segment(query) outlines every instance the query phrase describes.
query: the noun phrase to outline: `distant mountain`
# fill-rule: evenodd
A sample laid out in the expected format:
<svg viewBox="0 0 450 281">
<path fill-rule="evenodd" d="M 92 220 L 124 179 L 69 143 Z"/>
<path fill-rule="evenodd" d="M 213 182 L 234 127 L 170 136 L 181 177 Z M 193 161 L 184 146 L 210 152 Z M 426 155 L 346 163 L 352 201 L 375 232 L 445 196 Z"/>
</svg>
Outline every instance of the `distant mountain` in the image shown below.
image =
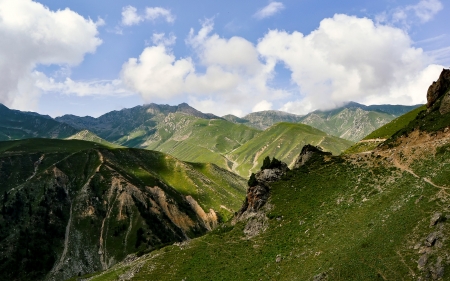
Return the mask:
<svg viewBox="0 0 450 281">
<path fill-rule="evenodd" d="M 285 162 L 292 167 L 296 158 L 300 153 L 304 145 L 309 144 L 322 147 L 326 151 L 332 152 L 334 155 L 338 155 L 353 144 L 353 142 L 329 135 L 319 130 L 307 125 L 282 122 L 274 125 L 267 129 L 232 152 L 228 157 L 234 161 L 235 169 L 238 174 L 248 177 L 252 171 L 253 173 L 262 166 L 263 160 L 266 156 L 274 157 Z"/>
<path fill-rule="evenodd" d="M 66 138 L 68 140 L 81 140 L 93 142 L 101 144 L 108 147 L 115 148 L 122 147 L 122 146 L 111 143 L 99 137 L 93 133 L 87 130 L 82 130 L 71 136 Z"/>
<path fill-rule="evenodd" d="M 67 124 L 61 123 L 54 120 L 49 116 L 31 112 L 24 112 L 17 110 L 12 110 L 0 103 L 0 141 L 40 137 L 41 138 L 65 138 L 75 134 L 78 130 Z"/>
<path fill-rule="evenodd" d="M 199 236 L 214 228 L 221 222 L 228 219 L 239 209 L 246 190 L 246 180 L 213 164 L 197 164 L 183 162 L 169 155 L 147 150 L 123 148 L 113 149 L 97 143 L 74 140 L 28 139 L 17 141 L 0 142 L 0 280 L 65 280 L 71 277 L 109 268 L 122 260 L 129 254 L 137 252 L 144 253 L 175 242 L 182 242 Z"/>
<path fill-rule="evenodd" d="M 232 115 L 226 115 L 222 117 L 227 120 L 234 123 L 243 124 L 257 129 L 264 130 L 277 123 L 282 122 L 298 123 L 301 119 L 301 116 L 281 111 L 271 110 L 266 111 L 254 112 L 247 115 L 242 118 Z"/>
<path fill-rule="evenodd" d="M 329 134 L 353 141 L 358 141 L 360 140 L 373 131 L 388 123 L 397 117 L 420 106 L 420 105 L 411 106 L 393 105 L 375 105 L 367 106 L 352 102 L 340 108 L 327 111 L 314 111 L 301 118 L 300 122 L 317 128 Z"/>
</svg>

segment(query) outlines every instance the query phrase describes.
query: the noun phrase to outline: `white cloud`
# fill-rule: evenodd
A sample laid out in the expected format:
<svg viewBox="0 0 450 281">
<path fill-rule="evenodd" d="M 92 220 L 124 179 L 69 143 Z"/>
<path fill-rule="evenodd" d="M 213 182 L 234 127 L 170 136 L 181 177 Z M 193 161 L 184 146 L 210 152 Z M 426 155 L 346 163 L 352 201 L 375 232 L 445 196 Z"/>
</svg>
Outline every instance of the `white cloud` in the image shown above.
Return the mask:
<svg viewBox="0 0 450 281">
<path fill-rule="evenodd" d="M 376 20 L 378 23 L 396 25 L 400 26 L 404 28 L 408 29 L 411 25 L 419 23 L 425 23 L 433 19 L 436 14 L 444 8 L 440 0 L 422 0 L 414 5 L 410 5 L 402 7 L 398 7 L 389 11 L 386 11 L 376 16 Z"/>
<path fill-rule="evenodd" d="M 55 11 L 51 11 L 41 4 L 28 0 L 3 1 L 0 4 L 0 61 L 0 102 L 14 108 L 29 110 L 35 108 L 41 92 L 35 85 L 38 78 L 34 71 L 35 67 L 40 64 L 49 65 L 53 64 L 60 65 L 76 65 L 82 62 L 86 53 L 93 53 L 102 42 L 98 37 L 97 27 L 101 25 L 102 21 L 93 22 L 68 9 Z"/>
<path fill-rule="evenodd" d="M 113 80 L 105 80 L 83 81 L 75 81 L 67 77 L 63 82 L 56 82 L 53 78 L 49 78 L 42 73 L 36 72 L 33 74 L 37 77 L 36 82 L 36 86 L 43 91 L 47 93 L 51 93 L 52 92 L 60 94 L 70 95 L 74 95 L 82 97 L 85 96 L 127 96 L 135 94 L 129 90 L 123 85 L 122 81 L 117 79 Z"/>
<path fill-rule="evenodd" d="M 122 19 L 121 21 L 122 25 L 128 26 L 137 25 L 142 22 L 146 20 L 156 21 L 157 19 L 162 18 L 168 23 L 172 23 L 175 21 L 175 17 L 170 10 L 160 7 L 146 7 L 145 12 L 139 15 L 136 8 L 132 6 L 127 6 L 122 8 Z"/>
<path fill-rule="evenodd" d="M 239 108 L 248 111 L 259 101 L 266 99 L 277 99 L 283 95 L 283 91 L 271 89 L 266 82 L 271 78 L 273 67 L 262 63 L 259 59 L 259 55 L 254 45 L 250 42 L 240 37 L 233 37 L 229 39 L 221 38 L 216 34 L 212 34 L 213 26 L 211 21 L 206 21 L 201 29 L 196 34 L 192 29 L 185 43 L 191 46 L 199 59 L 199 63 L 205 70 L 201 73 L 197 72 L 196 62 L 190 57 L 177 59 L 164 43 L 145 48 L 139 58 L 132 58 L 123 65 L 121 76 L 125 84 L 129 86 L 131 90 L 140 93 L 148 103 L 156 99 L 169 99 L 187 95 L 192 102 L 202 107 L 206 104 L 215 103 L 216 114 L 226 114 L 225 109 Z M 162 36 L 157 35 L 157 40 Z"/>
<path fill-rule="evenodd" d="M 171 12 L 170 10 L 159 7 L 147 7 L 145 13 L 145 18 L 153 21 L 161 17 L 162 18 L 164 18 L 166 22 L 171 23 L 172 23 L 175 21 L 175 17 Z"/>
<path fill-rule="evenodd" d="M 252 111 L 255 112 L 270 110 L 271 110 L 273 105 L 272 103 L 265 100 L 262 100 L 262 101 L 258 103 L 253 107 Z"/>
<path fill-rule="evenodd" d="M 413 104 L 425 101 L 426 92 L 429 85 L 438 75 L 442 66 L 429 66 L 432 61 L 420 48 L 413 48 L 411 39 L 403 30 L 388 26 L 374 24 L 373 20 L 343 15 L 335 15 L 334 17 L 322 20 L 318 29 L 305 36 L 299 32 L 288 33 L 284 31 L 273 30 L 268 32 L 265 37 L 261 39 L 257 47 L 259 52 L 266 60 L 281 63 L 291 71 L 291 79 L 298 87 L 300 94 L 297 99 L 286 102 L 282 109 L 301 114 L 317 108 L 331 108 L 351 100 L 364 103 L 392 103 Z"/>
<path fill-rule="evenodd" d="M 258 10 L 254 15 L 254 17 L 258 19 L 262 19 L 270 17 L 274 15 L 279 12 L 285 8 L 284 4 L 280 2 L 271 2 L 266 6 Z"/>
<path fill-rule="evenodd" d="M 127 6 L 122 8 L 122 24 L 126 26 L 129 26 L 138 24 L 144 20 L 145 19 L 141 16 L 137 14 L 137 10 L 135 7 L 131 6 Z"/>
</svg>

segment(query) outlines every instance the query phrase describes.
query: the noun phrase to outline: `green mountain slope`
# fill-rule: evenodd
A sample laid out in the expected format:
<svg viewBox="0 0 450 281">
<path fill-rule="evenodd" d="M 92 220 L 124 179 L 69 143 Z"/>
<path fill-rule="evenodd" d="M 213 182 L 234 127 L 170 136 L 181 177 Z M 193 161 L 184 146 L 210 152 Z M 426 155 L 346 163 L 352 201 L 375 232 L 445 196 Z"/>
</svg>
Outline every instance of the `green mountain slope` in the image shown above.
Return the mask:
<svg viewBox="0 0 450 281">
<path fill-rule="evenodd" d="M 243 124 L 257 129 L 264 130 L 268 128 L 277 123 L 281 122 L 298 123 L 302 119 L 301 116 L 281 111 L 271 110 L 266 111 L 254 112 L 247 115 L 242 118 L 237 117 L 233 115 L 226 115 L 221 117 L 231 122 L 239 124 Z"/>
<path fill-rule="evenodd" d="M 79 132 L 65 139 L 70 140 L 81 140 L 93 142 L 101 144 L 108 147 L 115 148 L 121 147 L 121 146 L 111 143 L 99 137 L 93 133 L 87 130 L 83 130 Z"/>
<path fill-rule="evenodd" d="M 214 231 L 183 245 L 172 245 L 145 255 L 134 261 L 119 264 L 107 271 L 91 276 L 91 280 L 117 280 L 117 276 L 126 276 L 133 272 L 133 280 L 245 280 L 450 280 L 450 242 L 450 196 L 448 192 L 450 179 L 450 69 L 446 80 L 437 82 L 430 87 L 428 111 L 421 111 L 417 117 L 371 153 L 359 153 L 341 156 L 332 156 L 317 152 L 303 154 L 306 163 L 287 173 L 279 181 L 264 183 L 270 186 L 270 197 L 263 207 L 236 218 L 235 223 L 225 224 Z M 245 202 L 263 200 L 258 195 L 260 189 L 251 194 L 250 189 Z"/>
<path fill-rule="evenodd" d="M 228 219 L 239 209 L 245 192 L 244 179 L 212 164 L 198 164 L 182 162 L 171 156 L 158 152 L 139 149 L 110 148 L 97 143 L 75 140 L 28 139 L 20 141 L 0 142 L 0 190 L 1 200 L 0 223 L 0 274 L 1 280 L 62 280 L 74 276 L 108 268 L 134 252 L 145 252 L 166 245 L 196 237 L 212 229 L 220 222 Z"/>
<path fill-rule="evenodd" d="M 1 104 L 0 105 L 0 141 L 39 137 L 48 138 L 64 138 L 74 134 L 78 131 L 71 126 L 55 121 L 49 116 L 45 116 L 30 112 L 23 112 L 16 110 L 12 110 Z"/>
<path fill-rule="evenodd" d="M 336 155 L 340 153 L 353 144 L 352 142 L 329 135 L 307 125 L 287 123 L 278 123 L 261 133 L 232 152 L 228 157 L 235 163 L 234 168 L 240 175 L 244 175 L 248 177 L 250 173 L 256 171 L 263 164 L 263 159 L 267 156 L 275 157 L 291 165 L 299 154 L 303 146 L 307 144 L 319 145 L 327 151 L 329 151 Z"/>
<path fill-rule="evenodd" d="M 410 122 L 414 120 L 421 111 L 426 110 L 426 106 L 424 105 L 413 110 L 397 118 L 374 131 L 345 151 L 346 154 L 358 153 L 372 150 L 387 139 L 403 128 L 405 128 Z"/>
</svg>

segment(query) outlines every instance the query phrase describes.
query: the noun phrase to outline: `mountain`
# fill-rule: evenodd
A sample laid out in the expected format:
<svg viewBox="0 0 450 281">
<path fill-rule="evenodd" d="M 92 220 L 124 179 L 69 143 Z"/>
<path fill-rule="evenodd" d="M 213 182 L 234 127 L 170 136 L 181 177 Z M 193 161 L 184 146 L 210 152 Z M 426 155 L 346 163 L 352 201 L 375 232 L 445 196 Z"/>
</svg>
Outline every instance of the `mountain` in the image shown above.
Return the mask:
<svg viewBox="0 0 450 281">
<path fill-rule="evenodd" d="M 117 148 L 121 147 L 121 146 L 111 143 L 99 137 L 93 133 L 87 130 L 82 130 L 71 136 L 66 138 L 68 140 L 81 140 L 93 142 L 101 144 L 105 146 L 113 148 Z"/>
<path fill-rule="evenodd" d="M 248 176 L 262 165 L 264 158 L 268 156 L 275 157 L 280 160 L 287 163 L 292 166 L 294 161 L 299 154 L 303 146 L 307 144 L 311 144 L 320 146 L 325 150 L 337 155 L 352 145 L 352 142 L 329 135 L 319 130 L 303 124 L 297 124 L 282 122 L 275 125 L 267 129 L 232 152 L 229 157 L 234 163 L 234 169 L 238 174 Z"/>
<path fill-rule="evenodd" d="M 28 140 L 0 142 L 0 194 L 1 198 L 0 225 L 0 280 L 64 280 L 70 277 L 106 269 L 121 261 L 129 254 L 136 252 L 144 253 L 175 242 L 182 242 L 204 234 L 212 229 L 219 223 L 227 220 L 238 210 L 245 194 L 245 183 L 242 178 L 212 164 L 187 163 L 163 153 L 139 149 L 121 148 L 111 148 L 98 143 L 76 140 L 26 139 Z"/>
<path fill-rule="evenodd" d="M 12 110 L 0 103 L 0 141 L 39 137 L 46 138 L 64 138 L 74 134 L 78 131 L 69 125 L 58 122 L 54 120 L 49 116 L 31 112 L 24 112 L 17 110 Z"/>
<path fill-rule="evenodd" d="M 445 280 L 449 280 L 450 250 L 449 242 L 450 224 L 450 196 L 448 192 L 450 179 L 450 70 L 444 70 L 439 79 L 429 88 L 427 109 L 418 113 L 416 117 L 370 153 L 357 153 L 339 156 L 332 156 L 312 146 L 305 146 L 291 171 L 275 167 L 258 172 L 253 178 L 242 208 L 231 222 L 219 226 L 216 230 L 182 245 L 176 244 L 117 265 L 107 271 L 91 276 L 91 280 L 116 280 L 117 276 L 132 276 L 136 280 L 210 280 L 212 275 L 217 280 Z"/>
<path fill-rule="evenodd" d="M 72 115 L 65 115 L 54 119 L 57 121 L 62 122 L 70 125 L 78 129 L 86 129 L 108 141 L 127 146 L 136 147 L 142 144 L 145 140 L 142 136 L 154 132 L 154 127 L 166 117 L 172 114 L 179 113 L 204 119 L 221 119 L 213 114 L 205 114 L 195 109 L 184 103 L 177 106 L 163 105 L 153 104 L 144 105 L 118 111 L 113 111 L 96 118 L 88 116 L 84 117 L 80 117 Z"/>
<path fill-rule="evenodd" d="M 341 107 L 332 110 L 324 111 L 317 110 L 306 115 L 302 116 L 274 110 L 255 112 L 247 115 L 242 118 L 232 115 L 226 115 L 221 117 L 231 122 L 238 124 L 242 124 L 259 129 L 264 130 L 275 124 L 280 122 L 301 123 L 314 127 L 331 135 L 346 139 L 352 141 L 359 141 L 368 134 L 396 118 L 420 106 L 420 105 L 409 106 L 399 105 L 373 105 L 367 106 L 354 102 L 351 102 Z"/>
<path fill-rule="evenodd" d="M 419 105 L 413 106 L 389 105 L 375 105 L 367 106 L 352 102 L 343 107 L 328 111 L 315 111 L 304 116 L 300 121 L 300 122 L 314 127 L 331 135 L 357 142 L 373 131 L 388 123 L 397 117 L 415 108 L 419 107 Z"/>
<path fill-rule="evenodd" d="M 297 123 L 301 120 L 301 116 L 280 111 L 272 110 L 268 110 L 266 111 L 254 112 L 247 115 L 242 118 L 237 117 L 233 115 L 226 115 L 221 117 L 231 122 L 239 124 L 243 124 L 257 129 L 264 130 L 279 122 L 284 122 Z"/>
</svg>

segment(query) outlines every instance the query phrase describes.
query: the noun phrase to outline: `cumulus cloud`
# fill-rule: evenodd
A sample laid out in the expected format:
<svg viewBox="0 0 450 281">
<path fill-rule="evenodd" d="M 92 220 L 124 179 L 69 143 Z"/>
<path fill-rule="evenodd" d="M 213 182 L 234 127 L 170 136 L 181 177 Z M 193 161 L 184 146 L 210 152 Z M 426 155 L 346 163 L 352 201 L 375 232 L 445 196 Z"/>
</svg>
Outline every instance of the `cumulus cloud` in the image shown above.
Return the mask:
<svg viewBox="0 0 450 281">
<path fill-rule="evenodd" d="M 127 26 L 137 25 L 142 22 L 148 20 L 154 21 L 162 17 L 166 22 L 171 23 L 175 22 L 175 17 L 170 10 L 160 7 L 146 7 L 145 12 L 138 15 L 138 10 L 134 7 L 130 5 L 122 8 L 122 19 L 121 21 L 122 25 Z"/>
<path fill-rule="evenodd" d="M 428 66 L 432 62 L 420 48 L 413 48 L 412 41 L 406 32 L 398 28 L 376 24 L 371 19 L 342 15 L 335 15 L 334 17 L 322 20 L 318 29 L 306 36 L 298 31 L 290 33 L 283 31 L 271 30 L 260 41 L 257 47 L 259 52 L 266 60 L 281 63 L 291 71 L 291 81 L 298 86 L 299 94 L 297 101 L 289 101 L 281 108 L 294 113 L 305 113 L 310 110 L 321 108 L 331 108 L 352 100 L 361 102 L 410 104 L 424 102 L 426 90 L 429 85 L 442 69 L 442 66 Z"/>
<path fill-rule="evenodd" d="M 141 94 L 144 99 L 149 102 L 155 99 L 168 99 L 188 95 L 193 104 L 197 104 L 203 107 L 207 104 L 215 103 L 216 113 L 226 114 L 225 109 L 229 110 L 236 107 L 250 109 L 261 100 L 270 97 L 274 99 L 283 95 L 283 91 L 270 88 L 266 83 L 272 76 L 273 67 L 265 64 L 259 60 L 257 49 L 252 43 L 240 37 L 233 37 L 229 39 L 222 38 L 216 34 L 212 34 L 213 26 L 212 21 L 206 21 L 197 33 L 191 30 L 186 42 L 195 52 L 198 62 L 190 57 L 177 59 L 169 48 L 163 43 L 145 48 L 139 58 L 131 58 L 123 66 L 121 76 L 124 82 L 132 90 Z M 200 73 L 196 70 L 200 66 L 205 70 Z"/>
<path fill-rule="evenodd" d="M 443 9 L 443 6 L 440 0 L 422 0 L 414 5 L 410 5 L 402 7 L 398 7 L 392 10 L 384 12 L 376 16 L 377 22 L 387 24 L 399 25 L 405 28 L 409 28 L 412 24 L 419 23 L 425 23 L 431 20 L 437 13 Z"/>
<path fill-rule="evenodd" d="M 50 65 L 52 64 L 73 66 L 82 62 L 86 53 L 93 53 L 102 42 L 98 37 L 98 32 L 97 28 L 103 21 L 94 22 L 90 19 L 86 19 L 69 9 L 53 11 L 39 3 L 28 0 L 16 0 L 12 1 L 0 1 L 0 51 L 0 101 L 10 107 L 29 110 L 35 108 L 41 91 L 35 85 L 40 75 L 36 74 L 34 70 L 38 64 Z"/>
<path fill-rule="evenodd" d="M 266 6 L 258 10 L 254 15 L 254 17 L 258 19 L 262 19 L 270 17 L 274 15 L 279 12 L 285 8 L 284 4 L 280 2 L 271 2 Z"/>
</svg>

